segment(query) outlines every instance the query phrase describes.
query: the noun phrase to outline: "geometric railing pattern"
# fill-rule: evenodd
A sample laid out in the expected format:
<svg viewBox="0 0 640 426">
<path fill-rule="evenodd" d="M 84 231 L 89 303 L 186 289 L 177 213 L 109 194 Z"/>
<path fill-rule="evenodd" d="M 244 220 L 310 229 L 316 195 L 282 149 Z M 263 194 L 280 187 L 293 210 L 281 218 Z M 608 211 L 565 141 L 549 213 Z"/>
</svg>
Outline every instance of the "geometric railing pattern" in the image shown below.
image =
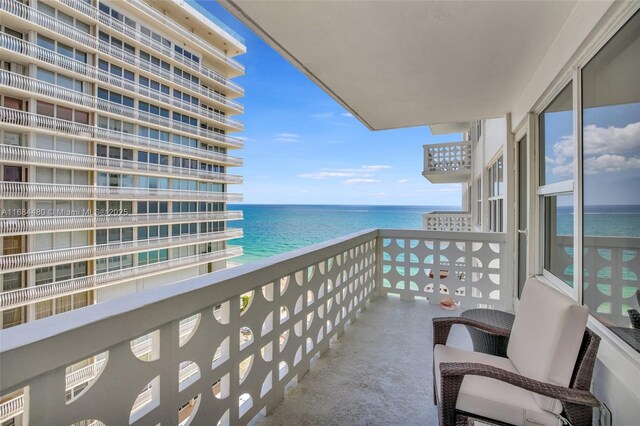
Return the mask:
<svg viewBox="0 0 640 426">
<path fill-rule="evenodd" d="M 446 172 L 466 170 L 471 168 L 472 150 L 470 141 L 463 141 L 459 142 L 424 145 L 425 157 L 424 172 Z"/>
<path fill-rule="evenodd" d="M 439 296 L 446 288 L 464 306 L 491 305 L 500 308 L 508 295 L 501 270 L 505 238 L 503 234 L 452 233 L 400 230 L 368 230 L 346 237 L 137 294 L 135 299 L 117 299 L 0 331 L 3 378 L 0 384 L 0 396 L 22 391 L 25 413 L 32 424 L 74 424 L 85 420 L 85 424 L 125 425 L 130 424 L 204 424 L 246 424 L 260 412 L 270 412 L 282 399 L 286 388 L 301 379 L 310 366 L 366 307 L 373 294 L 398 293 L 403 299 Z M 87 360 L 101 363 L 95 375 L 79 393 L 65 396 L 65 383 L 72 365 L 86 366 Z M 430 277 L 429 270 L 440 271 Z"/>
<path fill-rule="evenodd" d="M 472 231 L 472 217 L 471 213 L 457 212 L 433 211 L 435 212 L 424 213 L 423 218 L 423 229 L 429 231 Z"/>
<path fill-rule="evenodd" d="M 386 231 L 381 229 L 382 271 L 382 294 L 398 294 L 404 299 L 424 298 L 436 304 L 444 297 L 450 296 L 463 308 L 487 307 L 504 310 L 510 288 L 506 286 L 503 260 L 506 240 L 505 234 L 497 233 L 447 232 Z"/>
<path fill-rule="evenodd" d="M 583 237 L 584 258 L 583 263 L 584 272 L 583 281 L 583 303 L 595 312 L 595 316 L 604 320 L 612 326 L 630 328 L 630 321 L 627 310 L 633 308 L 639 309 L 636 293 L 640 288 L 640 238 L 626 237 Z M 558 248 L 558 265 L 561 265 L 562 276 L 560 278 L 567 282 L 573 282 L 573 237 L 557 236 L 556 241 Z"/>
</svg>

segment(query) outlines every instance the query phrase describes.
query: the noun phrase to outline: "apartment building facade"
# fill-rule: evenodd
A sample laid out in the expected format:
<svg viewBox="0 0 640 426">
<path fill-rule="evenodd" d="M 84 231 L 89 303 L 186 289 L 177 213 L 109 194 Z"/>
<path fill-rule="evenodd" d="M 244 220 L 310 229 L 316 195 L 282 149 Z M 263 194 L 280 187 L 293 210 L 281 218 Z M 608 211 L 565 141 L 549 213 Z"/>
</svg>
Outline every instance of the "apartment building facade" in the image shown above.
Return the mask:
<svg viewBox="0 0 640 426">
<path fill-rule="evenodd" d="M 243 95 L 243 89 L 231 79 L 244 74 L 244 67 L 232 57 L 246 51 L 243 40 L 197 5 L 190 1 L 0 0 L 0 236 L 1 328 L 6 328 L 227 267 L 226 260 L 241 255 L 241 248 L 226 243 L 242 235 L 242 230 L 227 225 L 242 218 L 242 212 L 227 210 L 227 203 L 242 199 L 232 190 L 243 178 L 232 171 L 243 163 L 233 152 L 243 147 L 243 140 L 233 135 L 244 127 L 236 117 L 243 113 L 243 106 L 235 100 Z"/>
</svg>

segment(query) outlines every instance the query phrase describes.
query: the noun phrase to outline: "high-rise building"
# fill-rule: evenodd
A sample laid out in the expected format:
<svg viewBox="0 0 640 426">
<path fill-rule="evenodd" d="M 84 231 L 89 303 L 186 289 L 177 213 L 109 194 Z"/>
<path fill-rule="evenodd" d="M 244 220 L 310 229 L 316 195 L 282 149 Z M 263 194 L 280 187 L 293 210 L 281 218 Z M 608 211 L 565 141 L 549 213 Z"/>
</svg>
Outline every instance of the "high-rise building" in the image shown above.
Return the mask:
<svg viewBox="0 0 640 426">
<path fill-rule="evenodd" d="M 244 111 L 235 99 L 243 95 L 243 89 L 230 79 L 244 74 L 244 67 L 232 57 L 245 52 L 244 40 L 193 1 L 0 0 L 0 240 L 1 328 L 5 328 L 227 267 L 226 260 L 242 254 L 241 248 L 226 245 L 229 240 L 242 236 L 241 229 L 227 227 L 229 221 L 242 219 L 241 212 L 227 210 L 227 203 L 242 199 L 228 187 L 242 182 L 242 177 L 230 173 L 243 162 L 230 152 L 243 147 L 242 140 L 231 135 L 244 127 L 235 117 Z"/>
</svg>

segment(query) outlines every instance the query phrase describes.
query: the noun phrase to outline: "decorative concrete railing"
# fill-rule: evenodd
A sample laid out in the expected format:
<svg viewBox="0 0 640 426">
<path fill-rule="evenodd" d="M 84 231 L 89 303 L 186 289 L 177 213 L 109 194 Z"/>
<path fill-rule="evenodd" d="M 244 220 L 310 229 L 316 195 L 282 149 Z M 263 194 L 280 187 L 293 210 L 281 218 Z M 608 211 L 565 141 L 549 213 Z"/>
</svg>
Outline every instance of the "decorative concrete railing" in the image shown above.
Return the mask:
<svg viewBox="0 0 640 426">
<path fill-rule="evenodd" d="M 179 145 L 140 137 L 135 135 L 73 122 L 4 107 L 0 107 L 0 122 L 25 127 L 29 127 L 54 133 L 63 133 L 73 136 L 89 139 L 98 139 L 117 142 L 124 144 L 131 145 L 158 147 L 178 152 L 182 149 Z M 243 147 L 243 141 L 221 134 L 203 129 L 198 129 L 197 134 L 205 134 L 206 139 L 211 139 L 234 148 L 239 148 Z M 192 148 L 184 151 L 194 152 L 196 156 L 201 153 L 206 156 L 207 151 Z M 182 130 L 182 124 L 178 123 L 172 129 Z M 184 131 L 186 135 L 193 136 L 189 131 Z"/>
<path fill-rule="evenodd" d="M 470 176 L 472 164 L 472 146 L 470 141 L 424 145 L 424 164 L 423 175 L 428 179 L 435 183 L 458 182 L 468 178 Z"/>
<path fill-rule="evenodd" d="M 130 187 L 118 187 L 83 185 L 74 185 L 22 182 L 0 182 L 0 198 L 15 199 L 26 199 L 30 198 L 45 199 L 86 199 L 129 200 L 180 200 L 230 202 L 243 200 L 241 194 L 235 194 L 224 192 L 196 191 L 165 189 L 153 189 Z"/>
<path fill-rule="evenodd" d="M 26 165 L 32 164 L 97 171 L 130 172 L 136 174 L 153 175 L 165 177 L 194 177 L 205 180 L 230 184 L 241 184 L 243 180 L 242 176 L 210 171 L 201 169 L 196 169 L 151 163 L 80 154 L 68 152 L 47 150 L 11 145 L 1 144 L 0 149 L 0 162 Z"/>
<path fill-rule="evenodd" d="M 465 231 L 472 231 L 472 217 L 471 213 L 457 212 L 434 211 L 434 212 L 425 213 L 423 216 L 423 229 L 429 231 L 452 231 L 456 232 Z"/>
<path fill-rule="evenodd" d="M 584 257 L 583 261 L 584 277 L 583 302 L 595 312 L 597 317 L 605 319 L 611 326 L 628 328 L 632 325 L 626 310 L 637 306 L 636 293 L 640 288 L 640 238 L 634 237 L 624 237 L 588 236 L 583 238 Z M 572 236 L 556 236 L 555 243 L 557 247 L 553 262 L 557 262 L 555 269 L 563 272 L 559 278 L 566 282 L 573 282 L 574 245 Z"/>
<path fill-rule="evenodd" d="M 84 420 L 98 420 L 106 424 L 130 424 L 140 419 L 146 424 L 179 423 L 179 408 L 191 403 L 189 421 L 229 424 L 246 424 L 265 408 L 268 413 L 280 402 L 287 387 L 301 379 L 309 369 L 313 359 L 328 349 L 331 341 L 339 336 L 367 305 L 374 292 L 400 294 L 403 298 L 432 297 L 438 293 L 429 290 L 429 283 L 451 289 L 464 306 L 491 305 L 499 307 L 512 296 L 504 286 L 503 257 L 505 236 L 501 234 L 455 233 L 431 233 L 423 231 L 370 230 L 267 259 L 187 280 L 137 294 L 135 298 L 113 300 L 0 331 L 3 344 L 0 349 L 3 371 L 0 396 L 20 391 L 27 392 L 29 422 L 69 424 Z M 109 359 L 102 371 L 70 405 L 65 402 L 63 383 L 66 367 L 103 353 Z M 150 362 L 142 362 L 132 351 L 132 341 L 143 342 L 149 356 L 158 353 Z M 193 321 L 195 315 L 197 323 L 189 334 L 182 325 Z M 434 270 L 440 271 L 432 279 L 428 272 Z M 452 273 L 441 279 L 446 268 Z"/>
<path fill-rule="evenodd" d="M 442 297 L 451 296 L 464 308 L 488 307 L 498 309 L 505 309 L 507 301 L 510 297 L 510 288 L 505 288 L 505 269 L 504 260 L 506 236 L 500 233 L 452 232 L 422 232 L 398 230 L 380 230 L 382 257 L 382 294 L 399 294 L 403 299 L 426 298 L 432 303 L 438 303 Z"/>
<path fill-rule="evenodd" d="M 52 299 L 59 297 L 110 286 L 139 277 L 147 277 L 161 273 L 190 267 L 205 263 L 225 260 L 240 256 L 243 252 L 241 247 L 231 247 L 227 249 L 169 260 L 156 263 L 129 268 L 52 283 L 18 289 L 10 291 L 0 292 L 0 311 Z"/>
<path fill-rule="evenodd" d="M 18 271 L 35 267 L 42 267 L 57 264 L 92 259 L 119 254 L 132 253 L 149 250 L 165 248 L 171 248 L 185 245 L 223 241 L 243 237 L 242 228 L 231 228 L 223 231 L 194 234 L 187 234 L 176 236 L 140 240 L 112 242 L 105 244 L 101 244 L 52 250 L 47 250 L 0 256 L 0 270 L 7 272 Z"/>
<path fill-rule="evenodd" d="M 61 229 L 68 230 L 76 230 L 102 228 L 110 228 L 126 226 L 171 224 L 201 221 L 220 221 L 241 220 L 243 216 L 242 211 L 204 211 L 202 212 L 168 213 L 151 213 L 108 215 L 84 215 L 72 216 L 68 215 L 44 216 L 0 217 L 0 235 L 48 232 Z"/>
</svg>

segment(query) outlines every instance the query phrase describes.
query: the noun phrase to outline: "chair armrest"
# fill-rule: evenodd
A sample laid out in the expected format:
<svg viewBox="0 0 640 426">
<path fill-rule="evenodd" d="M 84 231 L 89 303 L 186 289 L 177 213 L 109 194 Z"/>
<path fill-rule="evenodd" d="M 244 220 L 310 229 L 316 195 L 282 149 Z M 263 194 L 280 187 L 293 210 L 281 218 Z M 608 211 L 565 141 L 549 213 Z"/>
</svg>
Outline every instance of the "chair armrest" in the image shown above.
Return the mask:
<svg viewBox="0 0 640 426">
<path fill-rule="evenodd" d="M 434 333 L 433 342 L 433 346 L 440 344 L 446 344 L 452 325 L 457 324 L 470 326 L 483 331 L 500 336 L 509 337 L 511 330 L 506 328 L 489 325 L 483 322 L 471 319 L 459 317 L 441 317 L 433 319 L 433 329 Z"/>
<path fill-rule="evenodd" d="M 597 407 L 601 404 L 590 391 L 569 388 L 532 379 L 503 369 L 488 365 L 479 363 L 440 363 L 442 385 L 444 388 L 444 383 L 450 379 L 454 379 L 454 381 L 467 375 L 483 376 L 505 382 L 532 392 L 568 403 L 593 407 Z"/>
</svg>

